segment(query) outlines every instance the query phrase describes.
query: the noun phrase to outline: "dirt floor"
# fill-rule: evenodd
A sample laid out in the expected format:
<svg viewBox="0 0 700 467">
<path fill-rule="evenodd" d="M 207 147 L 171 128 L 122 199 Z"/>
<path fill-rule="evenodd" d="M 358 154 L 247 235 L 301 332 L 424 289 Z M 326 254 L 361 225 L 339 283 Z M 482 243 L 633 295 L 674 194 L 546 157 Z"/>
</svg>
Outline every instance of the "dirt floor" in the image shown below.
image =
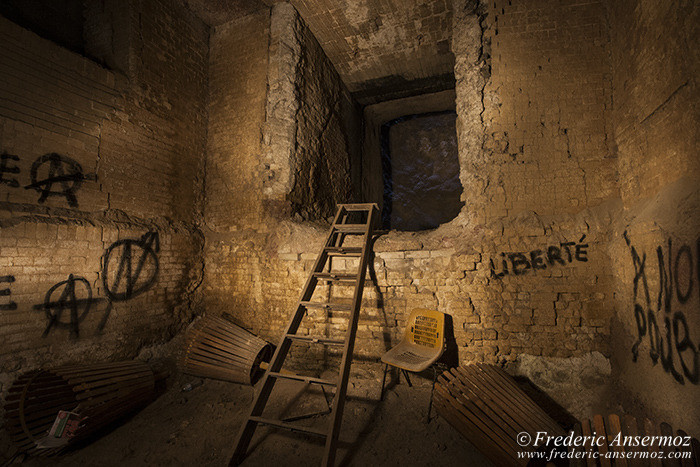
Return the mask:
<svg viewBox="0 0 700 467">
<path fill-rule="evenodd" d="M 227 465 L 233 450 L 235 438 L 253 397 L 253 387 L 213 380 L 203 380 L 203 384 L 188 392 L 181 391 L 186 384 L 202 380 L 178 373 L 170 361 L 171 372 L 167 389 L 154 401 L 130 419 L 92 443 L 57 459 L 25 458 L 23 464 L 29 466 L 78 466 Z M 429 424 L 425 421 L 431 389 L 431 380 L 412 377 L 413 387 L 409 387 L 403 378 L 396 384 L 395 376 L 391 379 L 384 401 L 380 401 L 381 369 L 379 364 L 354 364 L 344 416 L 336 465 L 355 466 L 472 466 L 491 465 L 475 448 L 434 412 Z M 303 466 L 320 464 L 323 453 L 323 440 L 261 426 L 256 433 L 243 466 Z M 282 418 L 321 411 L 327 407 L 322 392 L 303 383 L 284 380 L 277 384 L 265 415 Z M 329 416 L 320 416 L 299 422 L 318 428 L 324 428 Z"/>
</svg>

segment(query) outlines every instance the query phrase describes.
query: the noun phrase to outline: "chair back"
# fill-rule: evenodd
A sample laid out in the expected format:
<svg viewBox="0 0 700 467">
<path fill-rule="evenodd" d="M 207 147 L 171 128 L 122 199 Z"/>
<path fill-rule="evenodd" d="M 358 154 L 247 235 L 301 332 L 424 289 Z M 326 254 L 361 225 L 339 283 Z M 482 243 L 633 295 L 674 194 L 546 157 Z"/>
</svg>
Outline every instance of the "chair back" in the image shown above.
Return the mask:
<svg viewBox="0 0 700 467">
<path fill-rule="evenodd" d="M 442 350 L 444 343 L 444 325 L 445 319 L 444 314 L 438 311 L 426 309 L 415 309 L 410 316 L 406 328 L 405 340 L 413 344 L 423 347 Z"/>
</svg>

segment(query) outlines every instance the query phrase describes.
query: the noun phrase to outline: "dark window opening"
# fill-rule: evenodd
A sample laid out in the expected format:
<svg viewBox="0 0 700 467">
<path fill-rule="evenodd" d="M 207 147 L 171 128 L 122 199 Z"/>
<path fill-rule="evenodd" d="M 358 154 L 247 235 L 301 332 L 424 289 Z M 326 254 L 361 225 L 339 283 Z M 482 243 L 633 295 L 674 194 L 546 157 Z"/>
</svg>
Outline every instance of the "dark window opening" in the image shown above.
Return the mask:
<svg viewBox="0 0 700 467">
<path fill-rule="evenodd" d="M 0 15 L 20 26 L 33 32 L 40 36 L 77 53 L 85 55 L 83 34 L 84 18 L 82 0 L 1 0 L 0 5 Z"/>
<path fill-rule="evenodd" d="M 455 123 L 457 114 L 452 111 L 447 111 L 404 116 L 390 121 L 381 126 L 381 137 L 382 168 L 384 189 L 382 218 L 384 228 L 405 231 L 415 231 L 432 229 L 455 218 L 460 211 L 463 204 L 461 200 L 462 187 L 459 178 L 459 164 Z"/>
</svg>

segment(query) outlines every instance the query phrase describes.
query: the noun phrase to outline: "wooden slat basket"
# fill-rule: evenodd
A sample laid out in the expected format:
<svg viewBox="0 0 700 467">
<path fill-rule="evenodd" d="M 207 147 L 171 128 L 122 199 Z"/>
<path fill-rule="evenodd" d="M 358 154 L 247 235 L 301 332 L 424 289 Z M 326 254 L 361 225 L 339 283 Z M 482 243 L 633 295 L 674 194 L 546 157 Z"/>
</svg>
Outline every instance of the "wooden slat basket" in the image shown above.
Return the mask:
<svg viewBox="0 0 700 467">
<path fill-rule="evenodd" d="M 529 459 L 519 457 L 519 452 L 537 450 L 532 444 L 521 446 L 518 442 L 518 436 L 525 432 L 534 439 L 538 432 L 546 432 L 552 436 L 564 435 L 565 431 L 548 415 L 521 389 L 506 372 L 497 366 L 485 364 L 472 364 L 464 367 L 454 368 L 440 376 L 435 387 L 434 404 L 438 413 L 497 466 L 525 466 Z"/>
<path fill-rule="evenodd" d="M 65 366 L 49 370 L 37 370 L 23 374 L 10 386 L 4 407 L 6 411 L 6 429 L 19 451 L 34 455 L 54 455 L 83 440 L 128 414 L 140 409 L 151 401 L 155 394 L 155 379 L 153 371 L 147 363 L 136 361 L 125 361 L 99 364 Z M 61 410 L 79 414 L 82 419 L 74 436 L 62 447 L 43 448 L 37 446 L 47 434 Z"/>
<path fill-rule="evenodd" d="M 259 365 L 264 361 L 268 361 L 272 352 L 272 346 L 268 343 L 246 330 L 225 319 L 217 317 L 204 317 L 194 325 L 187 335 L 184 352 L 180 360 L 180 368 L 185 373 L 197 376 L 224 380 L 249 385 L 253 385 L 262 372 Z"/>
</svg>

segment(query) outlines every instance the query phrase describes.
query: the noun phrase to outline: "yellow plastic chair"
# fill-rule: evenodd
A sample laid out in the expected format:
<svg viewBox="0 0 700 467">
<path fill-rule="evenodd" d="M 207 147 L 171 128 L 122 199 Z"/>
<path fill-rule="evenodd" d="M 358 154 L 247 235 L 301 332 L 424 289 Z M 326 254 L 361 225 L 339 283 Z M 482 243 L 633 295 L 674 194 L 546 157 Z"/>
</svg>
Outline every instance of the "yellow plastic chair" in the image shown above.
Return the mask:
<svg viewBox="0 0 700 467">
<path fill-rule="evenodd" d="M 381 399 L 383 399 L 386 376 L 389 365 L 398 368 L 404 375 L 410 388 L 412 385 L 407 372 L 419 373 L 434 365 L 442 355 L 445 349 L 445 315 L 438 311 L 426 309 L 415 309 L 410 316 L 406 328 L 404 337 L 400 343 L 385 353 L 381 359 L 385 365 L 382 383 Z M 434 366 L 433 390 L 438 373 L 438 369 Z M 430 413 L 432 405 L 432 390 L 428 414 L 428 421 L 430 418 Z"/>
</svg>

